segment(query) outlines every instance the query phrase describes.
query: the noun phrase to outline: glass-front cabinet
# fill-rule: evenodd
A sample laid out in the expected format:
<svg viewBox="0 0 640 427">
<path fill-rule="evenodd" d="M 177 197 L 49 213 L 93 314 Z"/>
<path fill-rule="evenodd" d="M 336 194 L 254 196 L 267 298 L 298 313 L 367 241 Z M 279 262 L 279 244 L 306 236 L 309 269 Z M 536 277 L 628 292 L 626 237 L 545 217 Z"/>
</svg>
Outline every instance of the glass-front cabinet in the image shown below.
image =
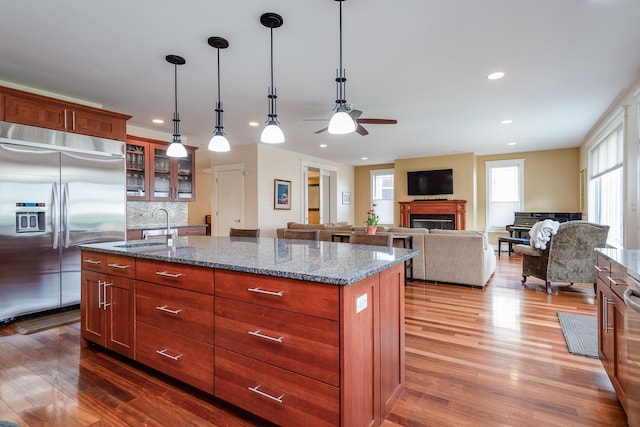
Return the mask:
<svg viewBox="0 0 640 427">
<path fill-rule="evenodd" d="M 141 145 L 127 142 L 126 147 L 126 192 L 128 200 L 148 200 L 149 196 L 147 179 L 146 174 L 147 153 L 148 149 L 148 145 Z"/>
<path fill-rule="evenodd" d="M 127 137 L 127 200 L 174 201 L 195 201 L 195 193 L 194 170 L 195 164 L 195 149 L 186 146 L 188 155 L 184 158 L 171 158 L 166 155 L 167 143 L 136 137 Z"/>
</svg>

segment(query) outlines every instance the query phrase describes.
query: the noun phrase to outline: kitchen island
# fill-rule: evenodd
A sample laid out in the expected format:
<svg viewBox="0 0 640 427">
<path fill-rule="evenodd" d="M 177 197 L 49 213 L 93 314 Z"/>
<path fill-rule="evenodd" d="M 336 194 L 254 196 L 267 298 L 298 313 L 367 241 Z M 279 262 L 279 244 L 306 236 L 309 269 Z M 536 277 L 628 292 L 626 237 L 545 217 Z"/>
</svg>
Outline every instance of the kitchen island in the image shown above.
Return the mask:
<svg viewBox="0 0 640 427">
<path fill-rule="evenodd" d="M 82 245 L 82 266 L 81 331 L 84 340 L 117 352 L 273 422 L 281 425 L 348 426 L 381 425 L 404 388 L 404 262 L 418 254 L 416 250 L 325 242 L 276 239 L 191 236 L 174 239 L 169 247 L 163 239 Z"/>
</svg>

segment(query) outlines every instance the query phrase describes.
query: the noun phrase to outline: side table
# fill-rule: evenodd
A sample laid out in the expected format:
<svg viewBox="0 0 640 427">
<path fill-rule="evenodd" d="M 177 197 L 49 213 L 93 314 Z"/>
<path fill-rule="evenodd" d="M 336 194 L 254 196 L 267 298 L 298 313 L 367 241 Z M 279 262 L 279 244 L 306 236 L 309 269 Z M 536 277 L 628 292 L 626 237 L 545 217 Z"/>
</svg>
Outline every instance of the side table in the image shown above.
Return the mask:
<svg viewBox="0 0 640 427">
<path fill-rule="evenodd" d="M 393 243 L 395 247 L 401 247 L 407 249 L 413 249 L 413 235 L 393 234 Z M 405 262 L 405 285 L 408 280 L 413 280 L 413 257 Z"/>
</svg>

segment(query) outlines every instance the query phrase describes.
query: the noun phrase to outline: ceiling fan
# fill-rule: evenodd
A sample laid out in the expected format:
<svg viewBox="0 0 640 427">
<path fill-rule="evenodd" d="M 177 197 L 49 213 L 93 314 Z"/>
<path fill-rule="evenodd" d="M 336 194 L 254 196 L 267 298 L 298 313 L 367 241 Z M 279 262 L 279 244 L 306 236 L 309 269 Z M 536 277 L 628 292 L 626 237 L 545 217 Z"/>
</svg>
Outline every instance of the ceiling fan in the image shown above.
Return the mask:
<svg viewBox="0 0 640 427">
<path fill-rule="evenodd" d="M 370 133 L 361 125 L 364 124 L 397 124 L 397 120 L 393 119 L 364 118 L 360 118 L 362 111 L 353 108 L 353 105 L 347 105 L 348 113 L 356 123 L 357 126 L 355 132 L 363 136 Z M 315 132 L 317 134 L 327 131 L 329 127 L 325 127 Z M 304 119 L 307 120 L 330 120 L 328 119 Z"/>
</svg>

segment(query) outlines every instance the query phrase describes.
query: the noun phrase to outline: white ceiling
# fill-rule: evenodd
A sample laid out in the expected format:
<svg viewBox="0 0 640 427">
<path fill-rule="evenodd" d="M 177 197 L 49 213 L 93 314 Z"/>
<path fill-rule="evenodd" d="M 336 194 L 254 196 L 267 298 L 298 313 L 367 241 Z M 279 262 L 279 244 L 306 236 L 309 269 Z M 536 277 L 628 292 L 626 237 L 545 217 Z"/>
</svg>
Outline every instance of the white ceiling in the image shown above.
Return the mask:
<svg viewBox="0 0 640 427">
<path fill-rule="evenodd" d="M 274 31 L 274 75 L 278 96 L 277 114 L 287 139 L 282 148 L 352 165 L 383 163 L 402 158 L 469 152 L 484 154 L 576 147 L 614 99 L 640 76 L 640 0 L 348 0 L 343 3 L 344 60 L 347 76 L 347 101 L 364 112 L 363 117 L 398 119 L 397 125 L 366 125 L 368 136 L 314 134 L 328 123 L 303 119 L 330 117 L 335 98 L 335 71 L 338 66 L 338 2 L 331 0 L 189 0 L 185 1 L 131 0 L 3 0 L 0 16 L 0 79 L 96 103 L 107 109 L 132 115 L 131 125 L 172 133 L 174 66 L 165 61 L 166 54 L 181 54 L 188 63 L 178 68 L 178 107 L 181 118 L 181 132 L 191 144 L 205 148 L 214 126 L 214 105 L 216 98 L 216 51 L 207 44 L 208 36 L 226 37 L 231 47 L 220 52 L 224 129 L 232 146 L 257 143 L 267 112 L 267 91 L 269 84 L 269 30 L 258 21 L 264 11 L 282 14 L 285 24 Z M 507 74 L 501 81 L 488 81 L 486 75 L 499 69 Z M 152 125 L 151 118 L 163 117 L 165 125 Z M 248 121 L 259 121 L 260 127 L 248 127 Z M 513 119 L 512 125 L 501 125 L 503 119 Z"/>
</svg>

